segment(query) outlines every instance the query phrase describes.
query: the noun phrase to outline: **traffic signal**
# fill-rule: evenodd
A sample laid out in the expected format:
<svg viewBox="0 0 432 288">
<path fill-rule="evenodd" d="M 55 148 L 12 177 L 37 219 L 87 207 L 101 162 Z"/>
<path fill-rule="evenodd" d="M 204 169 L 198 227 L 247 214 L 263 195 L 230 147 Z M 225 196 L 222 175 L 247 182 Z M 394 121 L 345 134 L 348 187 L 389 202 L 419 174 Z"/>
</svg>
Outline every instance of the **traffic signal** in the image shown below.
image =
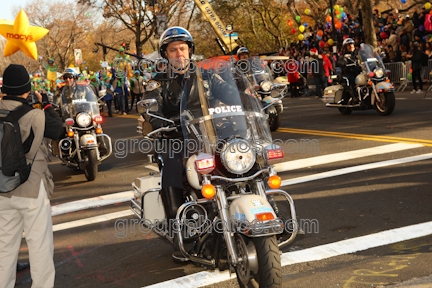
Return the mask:
<svg viewBox="0 0 432 288">
<path fill-rule="evenodd" d="M 125 47 L 126 50 L 129 50 L 129 43 L 127 43 Z"/>
</svg>

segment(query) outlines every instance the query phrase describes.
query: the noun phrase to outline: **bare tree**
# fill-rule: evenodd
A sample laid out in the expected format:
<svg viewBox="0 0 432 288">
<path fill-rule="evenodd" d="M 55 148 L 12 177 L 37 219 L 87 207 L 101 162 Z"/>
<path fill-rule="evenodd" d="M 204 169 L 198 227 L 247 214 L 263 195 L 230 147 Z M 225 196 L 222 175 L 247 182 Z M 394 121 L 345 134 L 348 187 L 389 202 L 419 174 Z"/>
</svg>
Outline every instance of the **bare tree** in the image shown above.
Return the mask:
<svg viewBox="0 0 432 288">
<path fill-rule="evenodd" d="M 135 42 L 136 52 L 137 55 L 141 55 L 143 49 L 143 45 L 153 37 L 156 31 L 157 26 L 156 15 L 158 13 L 165 13 L 167 16 L 167 22 L 174 20 L 173 18 L 178 10 L 185 6 L 180 4 L 184 4 L 182 0 L 158 0 L 156 6 L 149 6 L 150 3 L 155 3 L 155 1 L 131 0 L 105 0 L 101 1 L 93 0 L 78 0 L 78 2 L 93 7 L 95 7 L 103 11 L 103 16 L 107 19 L 115 19 L 121 23 L 127 29 L 133 33 Z"/>
</svg>

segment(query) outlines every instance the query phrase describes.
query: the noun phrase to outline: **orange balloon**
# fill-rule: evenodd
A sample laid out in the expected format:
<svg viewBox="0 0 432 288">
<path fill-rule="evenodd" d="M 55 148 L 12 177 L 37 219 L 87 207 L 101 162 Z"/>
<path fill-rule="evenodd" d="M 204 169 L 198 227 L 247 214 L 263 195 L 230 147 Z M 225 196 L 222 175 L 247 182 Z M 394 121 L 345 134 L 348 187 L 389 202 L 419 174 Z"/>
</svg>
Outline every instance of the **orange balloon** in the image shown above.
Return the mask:
<svg viewBox="0 0 432 288">
<path fill-rule="evenodd" d="M 317 35 L 320 37 L 324 36 L 323 35 L 323 31 L 322 30 L 318 30 Z"/>
<path fill-rule="evenodd" d="M 327 16 L 326 21 L 330 23 L 331 23 L 332 19 L 332 17 L 331 16 Z"/>
<path fill-rule="evenodd" d="M 336 29 L 341 29 L 342 25 L 341 23 L 336 23 L 335 26 Z"/>
<path fill-rule="evenodd" d="M 288 23 L 291 28 L 293 26 L 293 22 L 291 21 L 288 22 Z"/>
<path fill-rule="evenodd" d="M 341 12 L 338 10 L 336 10 L 335 13 L 337 15 L 339 15 Z"/>
<path fill-rule="evenodd" d="M 431 15 L 432 15 L 432 10 L 428 13 Z"/>
</svg>

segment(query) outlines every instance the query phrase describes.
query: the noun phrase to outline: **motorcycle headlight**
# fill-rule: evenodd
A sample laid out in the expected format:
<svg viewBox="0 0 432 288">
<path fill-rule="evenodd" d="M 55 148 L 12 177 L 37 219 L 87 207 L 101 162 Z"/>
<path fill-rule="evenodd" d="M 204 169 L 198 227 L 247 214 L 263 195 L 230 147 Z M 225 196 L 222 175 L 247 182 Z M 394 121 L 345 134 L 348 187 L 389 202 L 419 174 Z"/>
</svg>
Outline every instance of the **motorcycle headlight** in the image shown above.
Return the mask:
<svg viewBox="0 0 432 288">
<path fill-rule="evenodd" d="M 262 91 L 266 92 L 270 91 L 271 87 L 271 83 L 267 81 L 263 81 L 260 83 L 260 87 Z"/>
<path fill-rule="evenodd" d="M 90 115 L 88 113 L 82 112 L 83 113 L 79 113 L 76 118 L 76 122 L 78 125 L 79 126 L 83 128 L 87 127 L 92 123 L 92 119 Z"/>
<path fill-rule="evenodd" d="M 377 78 L 382 78 L 384 76 L 384 72 L 382 68 L 377 68 L 377 70 L 376 68 L 374 72 L 376 77 Z"/>
<path fill-rule="evenodd" d="M 255 162 L 256 157 L 252 146 L 247 141 L 239 139 L 235 139 L 225 144 L 225 145 L 221 154 L 221 159 L 222 163 L 226 168 L 230 172 L 236 174 L 242 174 L 247 172 L 251 169 Z"/>
</svg>

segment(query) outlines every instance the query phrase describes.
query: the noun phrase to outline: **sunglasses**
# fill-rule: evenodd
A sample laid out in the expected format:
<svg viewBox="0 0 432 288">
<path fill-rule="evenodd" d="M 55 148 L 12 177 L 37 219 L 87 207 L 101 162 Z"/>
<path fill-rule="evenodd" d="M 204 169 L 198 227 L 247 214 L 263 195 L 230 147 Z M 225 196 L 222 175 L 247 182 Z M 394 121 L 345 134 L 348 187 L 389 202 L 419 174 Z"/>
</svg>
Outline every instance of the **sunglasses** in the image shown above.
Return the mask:
<svg viewBox="0 0 432 288">
<path fill-rule="evenodd" d="M 65 81 L 67 79 L 72 79 L 75 77 L 71 76 L 66 76 L 64 77 Z"/>
</svg>

